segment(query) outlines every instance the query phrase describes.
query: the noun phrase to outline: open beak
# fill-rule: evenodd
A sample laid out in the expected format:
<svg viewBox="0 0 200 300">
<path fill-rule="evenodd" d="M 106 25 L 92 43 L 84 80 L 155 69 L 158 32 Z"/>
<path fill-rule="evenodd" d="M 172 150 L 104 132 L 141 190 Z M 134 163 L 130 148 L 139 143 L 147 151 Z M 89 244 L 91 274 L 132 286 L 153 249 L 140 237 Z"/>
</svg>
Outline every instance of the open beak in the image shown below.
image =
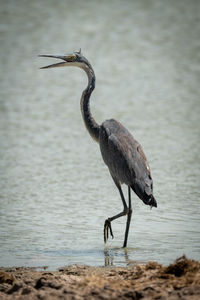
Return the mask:
<svg viewBox="0 0 200 300">
<path fill-rule="evenodd" d="M 64 60 L 65 61 L 54 64 L 42 67 L 39 69 L 53 68 L 67 66 L 65 65 L 71 61 L 66 60 L 68 59 L 68 56 L 52 55 L 39 55 L 39 57 L 44 57 L 55 58 Z M 70 59 L 70 56 L 69 57 Z"/>
</svg>

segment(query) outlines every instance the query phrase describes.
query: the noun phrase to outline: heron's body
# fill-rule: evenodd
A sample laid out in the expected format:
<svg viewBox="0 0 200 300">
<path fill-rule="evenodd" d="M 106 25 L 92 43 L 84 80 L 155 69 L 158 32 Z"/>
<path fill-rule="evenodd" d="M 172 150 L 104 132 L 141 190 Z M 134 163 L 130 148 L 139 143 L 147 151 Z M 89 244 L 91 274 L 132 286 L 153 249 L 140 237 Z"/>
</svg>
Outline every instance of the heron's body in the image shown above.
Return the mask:
<svg viewBox="0 0 200 300">
<path fill-rule="evenodd" d="M 123 246 L 126 247 L 127 243 L 128 235 L 132 212 L 131 199 L 131 189 L 135 192 L 140 199 L 147 205 L 158 207 L 153 194 L 153 183 L 149 166 L 146 158 L 141 146 L 121 123 L 113 119 L 108 120 L 99 125 L 96 122 L 92 116 L 90 110 L 90 96 L 95 87 L 95 75 L 92 66 L 85 57 L 84 58 L 80 52 L 74 52 L 72 55 L 63 56 L 41 55 L 43 56 L 63 59 L 64 62 L 51 65 L 43 68 L 67 66 L 76 66 L 83 69 L 86 73 L 88 77 L 88 84 L 81 97 L 81 110 L 83 119 L 87 129 L 93 139 L 99 143 L 102 156 L 105 163 L 108 167 L 111 175 L 119 191 L 123 205 L 123 211 L 120 213 L 106 220 L 104 226 L 104 241 L 106 242 L 109 232 L 113 238 L 111 223 L 112 221 L 122 216 L 127 215 L 127 220 L 124 243 Z M 127 205 L 121 188 L 121 184 L 126 184 L 128 187 L 129 196 Z"/>
<path fill-rule="evenodd" d="M 104 122 L 103 123 L 100 128 L 99 142 L 102 156 L 105 163 L 108 167 L 112 177 L 113 177 L 114 181 L 120 184 L 124 183 L 132 188 L 134 191 L 143 202 L 147 204 L 149 199 L 153 192 L 153 185 L 149 166 L 144 153 L 141 146 L 134 138 L 126 128 L 116 120 L 111 119 Z"/>
</svg>

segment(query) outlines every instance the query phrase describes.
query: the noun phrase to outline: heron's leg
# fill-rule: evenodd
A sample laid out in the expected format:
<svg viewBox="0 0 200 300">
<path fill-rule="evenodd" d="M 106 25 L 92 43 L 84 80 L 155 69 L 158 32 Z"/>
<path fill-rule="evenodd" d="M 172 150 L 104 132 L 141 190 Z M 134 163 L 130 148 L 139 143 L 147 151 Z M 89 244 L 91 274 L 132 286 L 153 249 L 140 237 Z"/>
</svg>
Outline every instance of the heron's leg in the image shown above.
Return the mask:
<svg viewBox="0 0 200 300">
<path fill-rule="evenodd" d="M 131 219 L 132 213 L 131 197 L 131 191 L 130 186 L 128 186 L 128 190 L 129 204 L 127 218 L 126 229 L 125 233 L 125 237 L 123 247 L 126 247 L 127 245 L 128 236 Z"/>
<path fill-rule="evenodd" d="M 105 220 L 104 229 L 104 240 L 105 244 L 108 238 L 109 232 L 110 230 L 110 236 L 111 234 L 112 238 L 114 238 L 112 230 L 111 223 L 112 221 L 127 214 L 128 213 L 128 209 L 123 193 L 120 185 L 116 183 L 118 189 L 121 197 L 124 208 L 122 212 L 112 217 Z"/>
</svg>

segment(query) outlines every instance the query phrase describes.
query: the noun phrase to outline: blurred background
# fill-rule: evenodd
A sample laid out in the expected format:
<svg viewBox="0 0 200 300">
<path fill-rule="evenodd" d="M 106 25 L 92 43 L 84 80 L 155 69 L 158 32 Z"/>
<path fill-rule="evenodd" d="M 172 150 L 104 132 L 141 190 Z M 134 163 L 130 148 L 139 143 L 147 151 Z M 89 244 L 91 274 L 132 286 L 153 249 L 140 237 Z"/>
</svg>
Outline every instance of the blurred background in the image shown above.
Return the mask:
<svg viewBox="0 0 200 300">
<path fill-rule="evenodd" d="M 166 264 L 183 254 L 196 259 L 200 259 L 200 211 L 199 207 L 200 157 L 199 135 L 200 95 L 199 89 L 200 71 L 200 2 L 196 0 L 140 0 L 100 0 L 42 0 L 27 1 L 23 0 L 2 0 L 0 10 L 0 36 L 1 42 L 0 57 L 1 63 L 0 144 L 0 266 L 47 266 L 51 269 L 74 263 L 80 264 L 99 265 L 109 264 L 122 265 L 153 260 Z M 103 227 L 105 219 L 121 211 L 122 205 L 118 192 L 101 157 L 99 147 L 90 137 L 85 128 L 81 118 L 79 102 L 81 94 L 87 83 L 87 78 L 83 71 L 77 68 L 39 70 L 39 67 L 56 62 L 49 59 L 36 57 L 40 54 L 66 54 L 80 49 L 92 64 L 97 77 L 96 88 L 91 97 L 91 108 L 94 118 L 100 123 L 109 118 L 115 118 L 130 130 L 134 136 L 142 145 L 150 164 L 154 183 L 154 192 L 159 208 L 150 210 L 135 194 L 132 195 L 133 213 L 127 250 L 122 249 L 126 221 L 125 217 L 113 222 L 114 240 L 110 240 L 105 248 L 103 241 Z M 127 195 L 126 185 L 123 192 Z"/>
</svg>

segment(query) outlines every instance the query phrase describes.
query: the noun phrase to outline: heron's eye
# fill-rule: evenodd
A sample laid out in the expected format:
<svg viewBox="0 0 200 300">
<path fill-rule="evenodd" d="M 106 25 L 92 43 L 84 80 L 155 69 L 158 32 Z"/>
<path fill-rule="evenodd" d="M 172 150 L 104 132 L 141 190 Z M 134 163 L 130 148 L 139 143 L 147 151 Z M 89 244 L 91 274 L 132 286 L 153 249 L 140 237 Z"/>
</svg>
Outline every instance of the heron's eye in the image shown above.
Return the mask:
<svg viewBox="0 0 200 300">
<path fill-rule="evenodd" d="M 76 60 L 76 55 L 74 54 L 70 54 L 72 55 L 67 55 L 66 58 L 67 61 L 71 61 L 72 62 Z"/>
</svg>

